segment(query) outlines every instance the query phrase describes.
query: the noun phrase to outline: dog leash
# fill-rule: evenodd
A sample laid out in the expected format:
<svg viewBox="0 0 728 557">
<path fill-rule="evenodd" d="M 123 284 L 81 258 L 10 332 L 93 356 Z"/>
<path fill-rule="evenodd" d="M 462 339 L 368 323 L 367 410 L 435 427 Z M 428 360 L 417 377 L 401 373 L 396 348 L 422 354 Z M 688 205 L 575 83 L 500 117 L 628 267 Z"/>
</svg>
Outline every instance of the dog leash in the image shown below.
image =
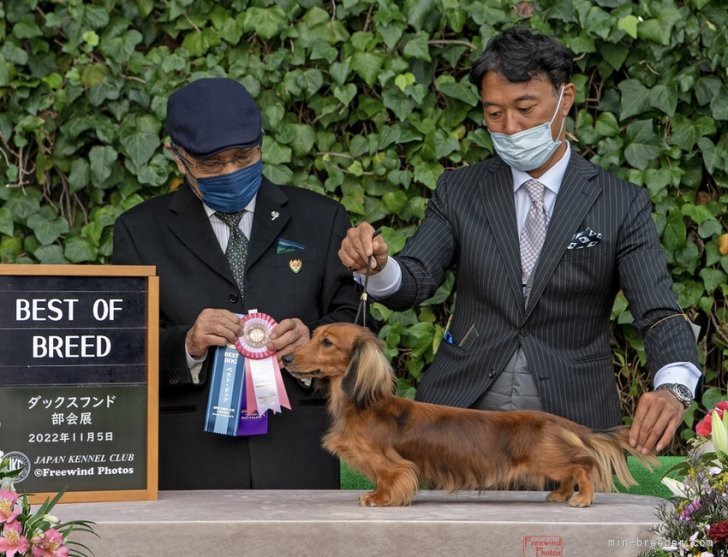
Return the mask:
<svg viewBox="0 0 728 557">
<path fill-rule="evenodd" d="M 367 271 L 364 277 L 363 289 L 360 297 L 360 301 L 354 323 L 358 325 L 360 314 L 362 318 L 361 326 L 366 327 L 366 315 L 367 313 L 366 308 L 368 296 L 367 292 L 368 282 L 371 270 L 372 270 L 371 265 L 374 256 L 373 254 L 368 257 L 367 264 Z M 381 234 L 381 229 L 377 229 L 373 234 L 372 239 Z"/>
</svg>

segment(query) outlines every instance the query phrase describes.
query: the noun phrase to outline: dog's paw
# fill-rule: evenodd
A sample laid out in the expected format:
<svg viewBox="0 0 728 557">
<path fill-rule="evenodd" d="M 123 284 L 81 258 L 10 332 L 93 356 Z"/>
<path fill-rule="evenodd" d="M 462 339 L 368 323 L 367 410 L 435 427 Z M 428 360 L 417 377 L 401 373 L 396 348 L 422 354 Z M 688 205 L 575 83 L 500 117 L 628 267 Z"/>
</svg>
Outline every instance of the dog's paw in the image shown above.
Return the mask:
<svg viewBox="0 0 728 557">
<path fill-rule="evenodd" d="M 372 493 L 365 493 L 360 496 L 359 500 L 359 504 L 362 506 L 372 507 L 373 506 L 378 506 L 373 500 Z"/>
<path fill-rule="evenodd" d="M 556 490 L 549 493 L 546 498 L 546 502 L 553 502 L 562 503 L 567 501 L 571 497 L 572 493 L 563 493 L 557 490 Z"/>
<path fill-rule="evenodd" d="M 587 507 L 591 505 L 592 499 L 579 493 L 572 496 L 569 500 L 569 505 L 573 507 L 581 507 L 579 508 Z"/>
</svg>

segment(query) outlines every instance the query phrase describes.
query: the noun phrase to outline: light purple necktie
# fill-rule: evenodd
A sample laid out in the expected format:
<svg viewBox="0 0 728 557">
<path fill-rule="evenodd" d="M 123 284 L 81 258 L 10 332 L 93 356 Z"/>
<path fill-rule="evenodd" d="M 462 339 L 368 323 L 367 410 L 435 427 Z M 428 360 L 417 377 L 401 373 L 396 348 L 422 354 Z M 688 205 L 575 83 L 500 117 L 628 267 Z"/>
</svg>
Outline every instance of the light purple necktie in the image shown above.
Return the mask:
<svg viewBox="0 0 728 557">
<path fill-rule="evenodd" d="M 538 260 L 541 249 L 543 245 L 546 233 L 546 219 L 544 207 L 544 193 L 545 187 L 539 182 L 535 180 L 529 180 L 522 185 L 526 190 L 531 200 L 531 205 L 527 215 L 525 224 L 520 237 L 521 260 L 522 266 L 522 281 L 525 286 L 530 275 Z"/>
</svg>

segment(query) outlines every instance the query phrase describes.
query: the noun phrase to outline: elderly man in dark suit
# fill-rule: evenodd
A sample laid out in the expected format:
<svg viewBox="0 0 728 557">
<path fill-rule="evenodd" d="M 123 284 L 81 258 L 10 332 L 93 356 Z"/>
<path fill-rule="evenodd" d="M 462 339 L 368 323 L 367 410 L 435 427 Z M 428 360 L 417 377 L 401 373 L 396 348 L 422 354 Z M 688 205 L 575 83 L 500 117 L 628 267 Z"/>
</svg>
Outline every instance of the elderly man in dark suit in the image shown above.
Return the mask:
<svg viewBox="0 0 728 557">
<path fill-rule="evenodd" d="M 262 126 L 260 111 L 244 87 L 230 78 L 207 78 L 192 82 L 169 96 L 167 126 L 172 143 L 169 147 L 186 182 L 176 191 L 148 200 L 125 213 L 115 223 L 113 263 L 156 266 L 160 281 L 160 489 L 235 488 L 339 488 L 339 462 L 323 451 L 320 440 L 328 425 L 323 395 L 298 383 L 283 371 L 285 386 L 293 409 L 269 417 L 268 434 L 245 438 L 204 432 L 209 387 L 211 350 L 236 341 L 241 332 L 239 315 L 254 307 L 279 321 L 268 346 L 281 357 L 309 341 L 311 329 L 324 322 L 353 321 L 357 308 L 355 282 L 336 256 L 339 245 L 351 223 L 342 205 L 303 188 L 276 186 L 263 177 L 261 156 Z"/>
<path fill-rule="evenodd" d="M 671 440 L 693 395 L 700 376 L 695 341 L 688 320 L 679 309 L 651 214 L 651 205 L 646 190 L 621 180 L 584 160 L 565 140 L 565 121 L 575 99 L 571 53 L 552 38 L 523 29 L 511 29 L 493 38 L 471 71 L 471 78 L 481 92 L 485 122 L 497 155 L 481 163 L 442 174 L 418 231 L 397 258 L 388 258 L 386 244 L 366 222 L 350 230 L 339 251 L 342 262 L 357 273 L 371 272 L 367 287 L 372 295 L 394 310 L 412 307 L 431 296 L 444 279 L 446 268 L 457 267 L 456 302 L 452 325 L 416 392 L 422 401 L 487 409 L 540 408 L 595 428 L 608 428 L 622 423 L 609 343 L 610 314 L 617 291 L 622 290 L 628 299 L 636 328 L 643 333 L 654 389 L 640 397 L 630 434 L 630 443 L 644 452 L 663 449 Z"/>
</svg>

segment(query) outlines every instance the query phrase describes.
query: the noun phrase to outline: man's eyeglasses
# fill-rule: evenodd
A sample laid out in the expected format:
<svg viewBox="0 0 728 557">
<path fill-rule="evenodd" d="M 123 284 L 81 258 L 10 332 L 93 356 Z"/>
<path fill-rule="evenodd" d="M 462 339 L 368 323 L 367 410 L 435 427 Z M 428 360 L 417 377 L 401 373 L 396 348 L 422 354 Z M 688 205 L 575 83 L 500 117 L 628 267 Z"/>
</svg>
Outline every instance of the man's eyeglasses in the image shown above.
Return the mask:
<svg viewBox="0 0 728 557">
<path fill-rule="evenodd" d="M 232 157 L 219 158 L 199 159 L 192 160 L 184 156 L 177 147 L 176 145 L 172 145 L 172 149 L 176 155 L 180 158 L 188 169 L 195 172 L 202 172 L 206 174 L 217 174 L 222 172 L 231 165 L 238 169 L 246 167 L 256 161 L 260 151 L 260 146 L 242 149 L 238 149 L 234 151 Z"/>
</svg>

